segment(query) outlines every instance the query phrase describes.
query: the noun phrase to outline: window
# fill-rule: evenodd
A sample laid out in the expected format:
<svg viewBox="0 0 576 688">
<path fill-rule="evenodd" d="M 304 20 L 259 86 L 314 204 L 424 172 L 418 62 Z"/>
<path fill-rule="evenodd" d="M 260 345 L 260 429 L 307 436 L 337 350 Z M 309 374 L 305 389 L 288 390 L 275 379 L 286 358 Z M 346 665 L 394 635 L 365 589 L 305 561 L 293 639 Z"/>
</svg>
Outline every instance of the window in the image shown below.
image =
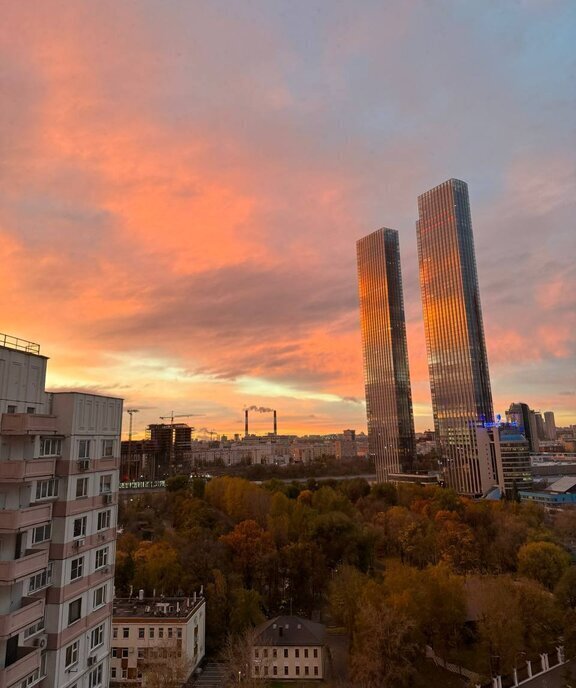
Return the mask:
<svg viewBox="0 0 576 688">
<path fill-rule="evenodd" d="M 143 648 L 138 648 L 137 653 L 138 658 L 140 659 L 144 659 L 146 656 L 146 654 Z"/>
<path fill-rule="evenodd" d="M 49 540 L 51 536 L 51 524 L 47 524 L 42 526 L 39 526 L 33 529 L 32 543 L 35 544 Z"/>
<path fill-rule="evenodd" d="M 78 459 L 90 459 L 90 440 L 79 440 L 79 448 Z"/>
<path fill-rule="evenodd" d="M 295 668 L 295 672 L 298 677 L 300 674 L 300 667 L 298 664 Z"/>
<path fill-rule="evenodd" d="M 50 480 L 38 481 L 36 485 L 36 500 L 52 498 L 58 496 L 58 479 L 48 479 Z"/>
<path fill-rule="evenodd" d="M 109 528 L 111 521 L 111 510 L 104 511 L 98 512 L 97 527 L 98 531 Z"/>
<path fill-rule="evenodd" d="M 297 647 L 295 650 L 295 657 L 298 658 L 299 658 L 299 650 Z"/>
<path fill-rule="evenodd" d="M 122 658 L 127 658 L 129 653 L 128 650 L 128 648 L 122 648 Z"/>
<path fill-rule="evenodd" d="M 314 658 L 318 658 L 318 649 L 316 648 L 314 648 L 313 653 Z"/>
<path fill-rule="evenodd" d="M 164 636 L 164 628 L 160 627 L 158 630 L 158 636 L 161 640 Z"/>
<path fill-rule="evenodd" d="M 116 668 L 112 667 L 111 670 L 111 677 L 112 679 L 116 679 Z"/>
<path fill-rule="evenodd" d="M 176 631 L 177 638 L 182 638 L 182 630 L 181 628 L 177 628 Z"/>
<path fill-rule="evenodd" d="M 60 456 L 62 452 L 62 440 L 57 438 L 41 438 L 40 443 L 40 456 Z"/>
<path fill-rule="evenodd" d="M 88 684 L 89 688 L 95 688 L 102 684 L 103 670 L 103 664 L 100 664 L 94 669 L 90 672 L 89 676 L 89 680 Z"/>
<path fill-rule="evenodd" d="M 269 671 L 269 667 L 267 666 L 265 666 L 264 669 L 264 675 L 267 676 L 268 676 Z"/>
<path fill-rule="evenodd" d="M 318 666 L 314 666 L 314 675 L 317 676 L 318 676 L 319 672 L 319 670 Z"/>
<path fill-rule="evenodd" d="M 255 665 L 254 667 L 256 675 L 257 674 L 261 673 L 260 672 L 260 667 L 259 665 Z"/>
<path fill-rule="evenodd" d="M 139 638 L 143 639 L 145 636 L 145 629 L 143 628 L 139 628 L 138 631 L 138 638 Z"/>
<path fill-rule="evenodd" d="M 86 476 L 82 478 L 76 478 L 76 499 L 80 498 L 87 497 L 88 493 L 88 486 L 89 480 Z"/>
<path fill-rule="evenodd" d="M 87 516 L 83 516 L 78 518 L 74 519 L 73 526 L 73 537 L 76 538 L 85 537 L 86 533 Z"/>
<path fill-rule="evenodd" d="M 306 647 L 304 650 L 304 657 L 307 658 L 309 657 L 309 651 Z"/>
<path fill-rule="evenodd" d="M 273 675 L 276 676 L 277 676 L 278 672 L 278 668 L 275 664 L 273 667 Z"/>
<path fill-rule="evenodd" d="M 31 626 L 30 626 L 24 630 L 24 639 L 27 639 L 39 632 L 43 630 L 45 626 L 44 617 L 37 622 Z"/>
<path fill-rule="evenodd" d="M 102 457 L 112 457 L 113 455 L 114 443 L 114 439 L 103 439 L 102 442 Z"/>
<path fill-rule="evenodd" d="M 65 655 L 65 669 L 67 669 L 73 665 L 78 662 L 79 641 L 77 640 L 66 648 Z"/>
<path fill-rule="evenodd" d="M 68 608 L 68 625 L 72 624 L 81 618 L 82 604 L 82 598 L 79 598 L 69 603 Z"/>
<path fill-rule="evenodd" d="M 118 638 L 118 629 L 117 627 L 113 627 L 113 638 L 116 639 Z"/>
<path fill-rule="evenodd" d="M 284 675 L 288 675 L 288 666 L 284 666 Z"/>
<path fill-rule="evenodd" d="M 288 649 L 286 648 L 283 650 L 284 658 L 287 658 L 288 656 Z"/>
<path fill-rule="evenodd" d="M 275 647 L 272 652 L 273 652 L 273 658 L 277 658 L 277 650 Z"/>
<path fill-rule="evenodd" d="M 309 674 L 309 666 L 305 666 L 304 668 L 304 672 L 307 677 Z"/>
<path fill-rule="evenodd" d="M 168 627 L 168 638 L 172 638 L 173 636 L 173 629 L 172 627 Z"/>
<path fill-rule="evenodd" d="M 100 494 L 106 494 L 112 492 L 112 474 L 108 475 L 104 475 L 100 477 Z"/>
<path fill-rule="evenodd" d="M 94 590 L 93 601 L 93 608 L 95 609 L 105 604 L 106 602 L 106 584 Z"/>
<path fill-rule="evenodd" d="M 71 563 L 71 575 L 70 577 L 71 581 L 75 580 L 82 577 L 83 573 L 84 557 L 78 557 L 80 558 L 73 559 Z"/>
<path fill-rule="evenodd" d="M 104 641 L 104 624 L 102 624 L 93 629 L 90 635 L 90 651 L 97 647 L 101 645 Z"/>
<path fill-rule="evenodd" d="M 259 650 L 257 647 L 254 651 L 254 654 L 255 658 L 259 658 Z"/>
<path fill-rule="evenodd" d="M 152 639 L 155 637 L 155 628 L 153 627 L 149 627 L 149 638 Z"/>
<path fill-rule="evenodd" d="M 26 413 L 29 414 L 34 414 L 35 412 L 35 407 L 27 407 L 27 409 Z"/>
<path fill-rule="evenodd" d="M 128 637 L 129 639 L 129 631 L 130 631 L 129 627 L 123 627 L 123 638 L 127 639 Z"/>
<path fill-rule="evenodd" d="M 32 576 L 29 580 L 28 592 L 31 593 L 39 590 L 46 587 L 51 584 L 52 570 L 52 562 L 50 562 L 45 570 Z"/>
<path fill-rule="evenodd" d="M 95 569 L 102 568 L 108 564 L 108 546 L 100 549 L 96 550 L 95 563 Z"/>
<path fill-rule="evenodd" d="M 7 413 L 10 414 L 15 414 L 17 409 L 16 405 L 8 405 L 7 408 Z"/>
</svg>

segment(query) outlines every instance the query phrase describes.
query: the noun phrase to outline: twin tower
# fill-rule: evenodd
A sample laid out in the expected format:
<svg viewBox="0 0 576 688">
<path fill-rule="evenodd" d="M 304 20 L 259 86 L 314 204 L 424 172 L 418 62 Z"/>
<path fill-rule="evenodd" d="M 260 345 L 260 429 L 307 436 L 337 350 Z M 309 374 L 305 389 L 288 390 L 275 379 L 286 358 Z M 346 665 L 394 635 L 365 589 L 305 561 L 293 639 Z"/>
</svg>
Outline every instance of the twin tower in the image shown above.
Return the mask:
<svg viewBox="0 0 576 688">
<path fill-rule="evenodd" d="M 449 485 L 462 494 L 477 495 L 482 493 L 481 471 L 476 442 L 476 425 L 493 421 L 493 410 L 481 309 L 467 183 L 451 179 L 419 196 L 417 230 L 420 280 L 435 432 Z M 398 234 L 396 230 L 382 228 L 357 241 L 357 254 L 363 355 L 370 453 L 375 456 L 378 480 L 385 481 L 395 474 L 413 472 L 416 452 L 406 335 Z"/>
</svg>

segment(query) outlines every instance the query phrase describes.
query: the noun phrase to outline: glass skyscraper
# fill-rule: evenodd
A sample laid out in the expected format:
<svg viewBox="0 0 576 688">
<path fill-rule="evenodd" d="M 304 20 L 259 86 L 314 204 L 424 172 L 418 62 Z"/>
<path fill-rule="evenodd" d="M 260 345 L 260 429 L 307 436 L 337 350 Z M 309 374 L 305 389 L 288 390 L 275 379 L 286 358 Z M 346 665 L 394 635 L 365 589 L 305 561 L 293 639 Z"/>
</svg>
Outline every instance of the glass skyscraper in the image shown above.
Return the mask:
<svg viewBox="0 0 576 688">
<path fill-rule="evenodd" d="M 419 196 L 418 201 L 419 218 L 417 227 L 420 279 L 434 420 L 437 442 L 444 461 L 448 483 L 461 494 L 479 495 L 491 486 L 484 484 L 476 443 L 476 424 L 493 421 L 493 410 L 481 309 L 467 184 L 461 180 L 451 179 Z"/>
<path fill-rule="evenodd" d="M 416 453 L 413 415 L 409 373 L 398 234 L 395 230 L 382 228 L 357 241 L 357 256 L 360 308 L 369 444 L 369 451 L 375 458 L 378 481 L 386 481 L 392 473 L 411 472 Z"/>
</svg>

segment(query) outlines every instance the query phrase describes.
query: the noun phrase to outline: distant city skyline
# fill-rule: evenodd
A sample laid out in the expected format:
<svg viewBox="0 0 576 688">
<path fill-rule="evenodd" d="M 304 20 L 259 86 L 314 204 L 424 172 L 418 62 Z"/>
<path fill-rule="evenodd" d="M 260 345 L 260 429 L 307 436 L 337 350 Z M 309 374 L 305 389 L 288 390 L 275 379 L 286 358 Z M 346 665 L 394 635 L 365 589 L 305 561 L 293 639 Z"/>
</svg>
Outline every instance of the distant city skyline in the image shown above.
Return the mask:
<svg viewBox="0 0 576 688">
<path fill-rule="evenodd" d="M 0 114 L 2 181 L 0 188 L 1 331 L 40 343 L 50 362 L 47 385 L 52 390 L 82 389 L 125 398 L 127 408 L 141 409 L 134 417 L 135 437 L 162 416 L 191 413 L 190 424 L 230 435 L 243 432 L 243 408 L 251 405 L 278 408 L 279 433 L 314 434 L 366 429 L 354 244 L 384 222 L 399 231 L 415 430 L 433 427 L 414 229 L 417 195 L 444 178 L 464 178 L 470 186 L 478 270 L 495 413 L 502 413 L 518 399 L 537 411 L 554 411 L 557 427 L 576 422 L 576 278 L 574 220 L 576 214 L 575 93 L 571 83 L 576 5 L 572 0 L 481 3 L 365 0 L 361 3 L 318 0 L 295 4 L 274 0 L 197 0 L 80 3 L 69 0 L 45 0 L 41 3 L 4 2 L 0 32 L 5 107 Z M 271 419 L 263 414 L 250 423 L 254 432 L 268 433 Z"/>
</svg>

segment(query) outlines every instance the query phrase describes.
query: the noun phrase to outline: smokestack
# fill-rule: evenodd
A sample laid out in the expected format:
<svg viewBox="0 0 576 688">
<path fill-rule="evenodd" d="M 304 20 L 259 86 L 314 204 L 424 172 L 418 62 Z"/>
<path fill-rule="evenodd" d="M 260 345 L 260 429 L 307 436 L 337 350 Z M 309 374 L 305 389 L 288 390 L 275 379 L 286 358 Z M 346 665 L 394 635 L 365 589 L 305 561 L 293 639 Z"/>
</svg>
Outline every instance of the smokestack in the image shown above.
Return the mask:
<svg viewBox="0 0 576 688">
<path fill-rule="evenodd" d="M 248 413 L 249 413 L 248 409 L 245 409 L 245 437 L 248 437 L 249 428 L 248 423 Z"/>
<path fill-rule="evenodd" d="M 273 433 L 275 437 L 277 434 L 277 414 L 276 410 L 273 410 Z"/>
</svg>

